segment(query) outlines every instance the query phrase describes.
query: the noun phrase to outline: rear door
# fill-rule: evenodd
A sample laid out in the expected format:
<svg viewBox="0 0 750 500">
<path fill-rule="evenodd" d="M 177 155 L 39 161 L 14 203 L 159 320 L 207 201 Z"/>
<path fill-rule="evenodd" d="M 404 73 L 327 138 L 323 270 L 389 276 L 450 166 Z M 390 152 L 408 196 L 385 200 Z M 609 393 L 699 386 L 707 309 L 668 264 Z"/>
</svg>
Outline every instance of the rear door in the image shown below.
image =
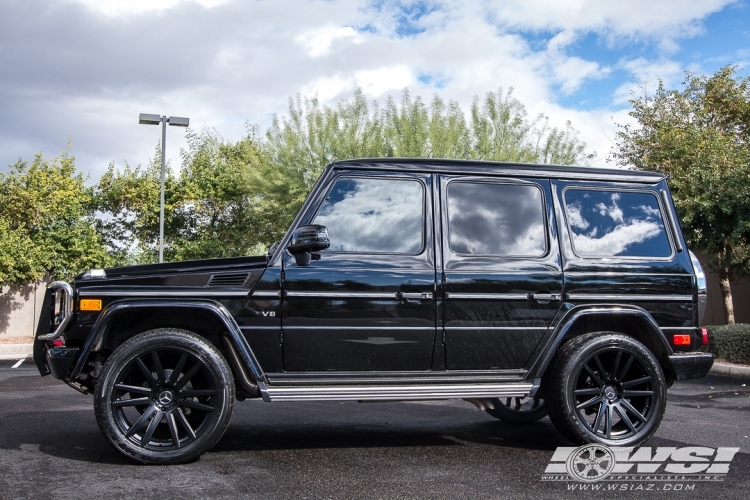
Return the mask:
<svg viewBox="0 0 750 500">
<path fill-rule="evenodd" d="M 561 306 L 563 280 L 553 212 L 549 181 L 536 179 L 496 178 L 440 175 L 442 242 L 444 285 L 444 313 L 446 368 L 450 370 L 497 370 L 520 369 L 524 367 Z"/>
<path fill-rule="evenodd" d="M 285 371 L 410 371 L 431 369 L 435 336 L 435 260 L 433 239 L 432 180 L 429 174 L 350 171 L 337 173 L 329 189 L 312 205 L 311 212 L 303 217 L 301 224 L 323 224 L 328 228 L 331 246 L 307 266 L 299 266 L 287 251 L 284 256 L 283 351 Z"/>
</svg>

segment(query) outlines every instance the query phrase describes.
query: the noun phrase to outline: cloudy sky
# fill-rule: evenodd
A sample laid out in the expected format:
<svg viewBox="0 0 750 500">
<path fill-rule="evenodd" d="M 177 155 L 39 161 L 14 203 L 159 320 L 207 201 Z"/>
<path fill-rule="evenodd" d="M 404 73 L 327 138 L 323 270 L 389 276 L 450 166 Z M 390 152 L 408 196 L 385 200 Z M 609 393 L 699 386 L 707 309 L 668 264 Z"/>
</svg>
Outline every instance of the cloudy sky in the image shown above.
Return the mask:
<svg viewBox="0 0 750 500">
<path fill-rule="evenodd" d="M 249 122 L 265 129 L 274 114 L 285 114 L 289 95 L 316 95 L 327 104 L 335 104 L 361 86 L 368 98 L 383 102 L 388 95 L 398 96 L 404 87 L 428 100 L 435 92 L 468 108 L 473 96 L 510 86 L 532 115 L 543 112 L 558 126 L 569 120 L 597 157 L 593 164 L 604 166 L 617 123 L 627 122 L 628 98 L 641 84 L 653 90 L 659 77 L 672 87 L 680 85 L 684 71 L 709 74 L 727 64 L 739 64 L 745 76 L 750 68 L 750 0 L 499 0 L 495 1 L 317 0 L 0 0 L 0 169 L 21 158 L 30 159 L 37 151 L 52 156 L 64 149 L 69 139 L 79 168 L 96 179 L 110 162 L 140 164 L 151 158 L 161 136 L 158 127 L 138 125 L 139 112 L 190 117 L 192 128 L 213 127 L 227 139 L 241 139 Z M 184 129 L 170 127 L 167 138 L 168 158 L 178 164 L 179 147 L 185 147 Z"/>
</svg>

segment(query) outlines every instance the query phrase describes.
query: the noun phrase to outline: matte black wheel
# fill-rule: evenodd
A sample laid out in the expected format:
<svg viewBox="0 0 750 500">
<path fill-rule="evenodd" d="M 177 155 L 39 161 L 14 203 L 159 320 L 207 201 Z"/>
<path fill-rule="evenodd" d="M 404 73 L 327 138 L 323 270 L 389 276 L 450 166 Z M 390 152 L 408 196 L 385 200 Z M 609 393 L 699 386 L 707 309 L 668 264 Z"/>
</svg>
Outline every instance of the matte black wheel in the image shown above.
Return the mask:
<svg viewBox="0 0 750 500">
<path fill-rule="evenodd" d="M 173 329 L 160 329 L 142 333 L 123 343 L 110 357 L 104 367 L 94 395 L 95 414 L 101 431 L 113 446 L 130 458 L 143 463 L 160 464 L 176 463 L 191 460 L 215 445 L 223 434 L 230 420 L 234 397 L 233 376 L 220 352 L 207 340 L 185 331 Z"/>
<path fill-rule="evenodd" d="M 486 409 L 487 413 L 503 421 L 515 423 L 533 423 L 543 418 L 548 414 L 542 397 L 538 395 L 534 397 L 519 397 L 497 398 L 492 399 L 494 409 Z"/>
<path fill-rule="evenodd" d="M 661 368 L 651 352 L 644 346 L 633 338 L 618 333 L 593 333 L 578 337 L 568 342 L 560 349 L 543 379 L 548 412 L 553 423 L 564 436 L 576 443 L 597 443 L 622 446 L 640 444 L 651 436 L 657 429 L 662 419 L 666 403 L 666 384 Z"/>
</svg>

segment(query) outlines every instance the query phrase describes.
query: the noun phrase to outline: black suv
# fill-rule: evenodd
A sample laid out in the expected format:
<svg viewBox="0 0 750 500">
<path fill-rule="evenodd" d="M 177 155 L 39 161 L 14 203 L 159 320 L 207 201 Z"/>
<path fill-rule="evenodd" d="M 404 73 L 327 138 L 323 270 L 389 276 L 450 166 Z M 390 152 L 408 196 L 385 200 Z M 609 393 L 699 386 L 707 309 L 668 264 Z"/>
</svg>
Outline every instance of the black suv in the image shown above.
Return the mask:
<svg viewBox="0 0 750 500">
<path fill-rule="evenodd" d="M 261 398 L 265 401 L 391 401 L 463 398 L 507 422 L 531 422 L 548 414 L 556 428 L 571 442 L 634 446 L 653 435 L 664 414 L 667 388 L 676 380 L 706 376 L 713 356 L 695 351 L 708 340 L 699 323 L 705 303 L 705 276 L 686 247 L 663 175 L 621 170 L 424 159 L 344 160 L 327 166 L 286 236 L 263 257 L 245 257 L 91 270 L 69 283 L 53 282 L 44 301 L 33 357 L 42 375 L 50 374 L 83 393 L 93 393 L 96 418 L 105 437 L 126 456 L 145 463 L 172 463 L 190 460 L 215 445 L 227 428 L 235 399 Z"/>
</svg>

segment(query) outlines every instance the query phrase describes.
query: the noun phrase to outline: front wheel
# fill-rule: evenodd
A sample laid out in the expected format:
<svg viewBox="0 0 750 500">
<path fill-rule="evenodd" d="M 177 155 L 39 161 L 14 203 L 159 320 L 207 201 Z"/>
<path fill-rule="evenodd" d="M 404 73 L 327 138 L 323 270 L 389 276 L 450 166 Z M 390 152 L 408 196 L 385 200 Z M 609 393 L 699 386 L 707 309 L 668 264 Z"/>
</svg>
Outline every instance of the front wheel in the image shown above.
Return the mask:
<svg viewBox="0 0 750 500">
<path fill-rule="evenodd" d="M 656 431 L 662 419 L 666 404 L 666 383 L 661 368 L 653 355 L 643 344 L 628 336 L 616 333 L 605 332 L 585 334 L 566 343 L 557 353 L 551 367 L 545 373 L 542 385 L 550 419 L 558 430 L 566 437 L 576 443 L 599 443 L 612 446 L 631 446 L 641 444 Z"/>
<path fill-rule="evenodd" d="M 189 332 L 173 329 L 159 329 L 145 332 L 131 338 L 115 350 L 105 364 L 94 394 L 95 415 L 101 431 L 113 446 L 128 457 L 141 463 L 168 464 L 189 461 L 214 446 L 227 428 L 231 415 L 234 399 L 234 385 L 232 373 L 218 349 L 205 339 Z"/>
</svg>

